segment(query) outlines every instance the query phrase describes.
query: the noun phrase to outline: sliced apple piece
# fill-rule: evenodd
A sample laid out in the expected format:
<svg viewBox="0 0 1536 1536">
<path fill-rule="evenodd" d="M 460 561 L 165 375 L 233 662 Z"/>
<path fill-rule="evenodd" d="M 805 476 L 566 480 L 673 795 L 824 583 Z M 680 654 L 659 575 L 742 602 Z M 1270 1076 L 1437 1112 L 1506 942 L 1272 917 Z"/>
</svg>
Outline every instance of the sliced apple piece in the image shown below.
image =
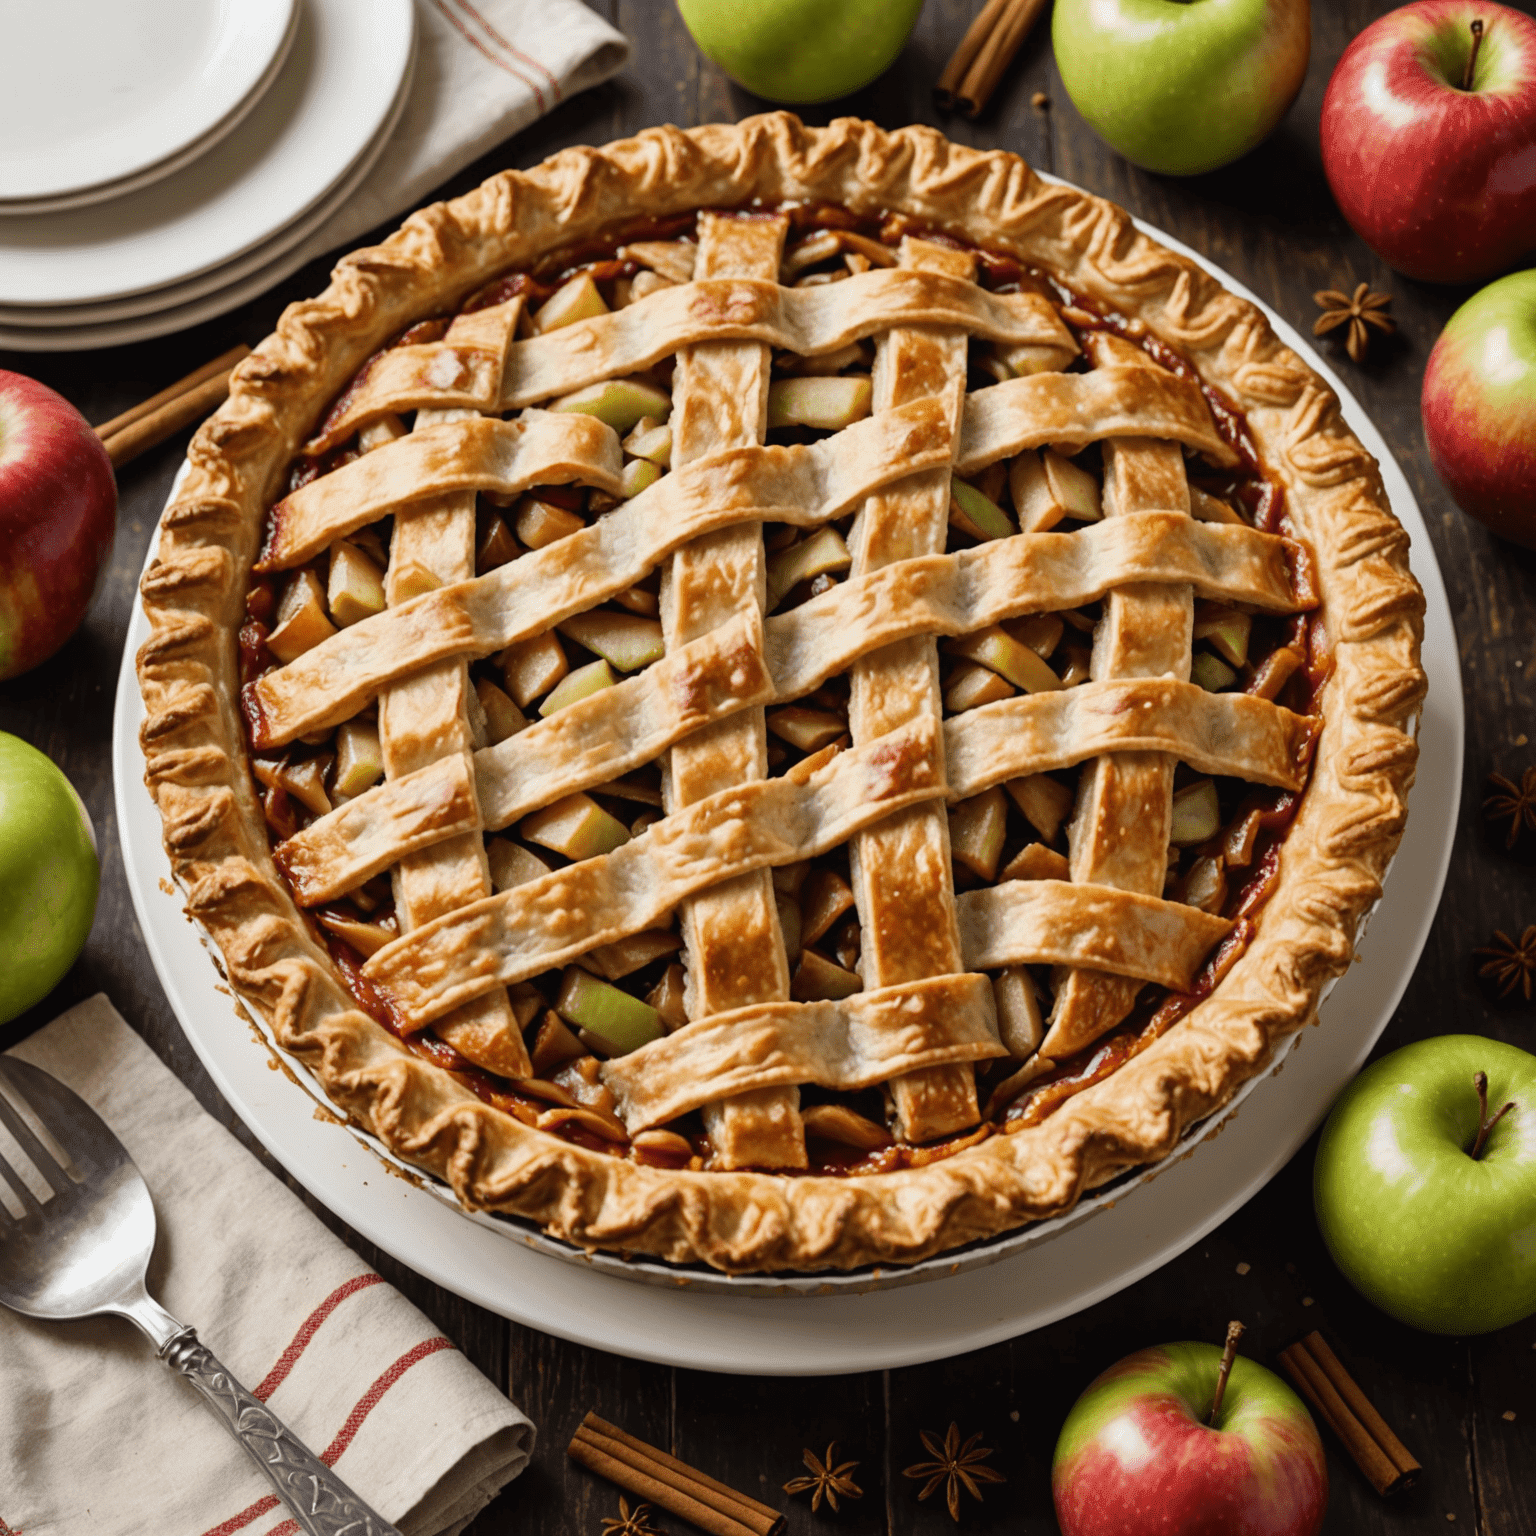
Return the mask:
<svg viewBox="0 0 1536 1536">
<path fill-rule="evenodd" d="M 482 574 L 508 563 L 522 552 L 501 516 L 497 513 L 491 519 L 478 543 L 476 553 L 476 573 Z"/>
<path fill-rule="evenodd" d="M 1060 659 L 1064 664 L 1060 673 L 1062 688 L 1072 688 L 1091 679 L 1091 651 L 1085 646 L 1069 645 L 1064 648 Z"/>
<path fill-rule="evenodd" d="M 1013 535 L 1016 530 L 1005 512 L 989 497 L 976 487 L 963 480 L 952 478 L 950 489 L 951 496 L 948 516 L 950 524 L 979 541 L 988 541 Z"/>
<path fill-rule="evenodd" d="M 326 614 L 325 602 L 318 578 L 312 570 L 306 569 L 297 573 L 289 582 L 275 614 L 276 623 L 267 639 L 267 648 L 280 663 L 289 663 L 338 631 Z"/>
<path fill-rule="evenodd" d="M 825 1103 L 808 1107 L 801 1113 L 806 1136 L 866 1151 L 880 1150 L 894 1144 L 893 1138 L 886 1129 L 844 1105 Z"/>
<path fill-rule="evenodd" d="M 502 653 L 501 662 L 506 690 L 520 708 L 527 709 L 535 700 L 558 684 L 569 672 L 569 664 L 556 634 L 551 630 L 510 647 Z"/>
<path fill-rule="evenodd" d="M 789 896 L 799 898 L 811 869 L 811 861 L 807 859 L 776 867 L 772 871 L 772 883 L 776 891 Z"/>
<path fill-rule="evenodd" d="M 589 273 L 580 273 L 563 284 L 540 308 L 531 320 L 534 334 L 543 334 L 580 321 L 608 313 L 608 307 Z"/>
<path fill-rule="evenodd" d="M 635 261 L 668 279 L 668 286 L 692 281 L 698 246 L 686 241 L 640 241 L 619 247 L 616 256 L 621 261 Z"/>
<path fill-rule="evenodd" d="M 993 625 L 981 631 L 946 642 L 946 651 L 990 669 L 1026 692 L 1054 691 L 1062 687 L 1061 680 L 1034 649 L 1021 642 L 1000 625 Z"/>
<path fill-rule="evenodd" d="M 804 752 L 815 752 L 830 744 L 847 732 L 848 726 L 845 717 L 827 712 L 792 705 L 769 713 L 766 717 L 767 728 L 786 742 Z"/>
<path fill-rule="evenodd" d="M 771 613 L 797 584 L 818 575 L 843 573 L 851 568 L 851 555 L 844 540 L 835 528 L 826 526 L 804 540 L 770 556 L 767 562 L 767 586 L 766 609 Z"/>
<path fill-rule="evenodd" d="M 541 549 L 581 531 L 586 525 L 584 519 L 577 513 L 532 496 L 525 496 L 519 500 L 514 511 L 514 527 L 518 539 L 530 549 Z"/>
<path fill-rule="evenodd" d="M 1246 520 L 1225 501 L 1209 494 L 1198 487 L 1190 486 L 1192 515 L 1199 521 L 1243 524 Z"/>
<path fill-rule="evenodd" d="M 388 565 L 388 551 L 375 524 L 354 530 L 347 539 L 360 549 L 382 569 Z"/>
<path fill-rule="evenodd" d="M 515 703 L 502 689 L 488 679 L 480 678 L 475 680 L 475 693 L 485 717 L 487 743 L 496 745 L 526 728 L 529 722 Z"/>
<path fill-rule="evenodd" d="M 944 706 L 949 713 L 956 714 L 1013 696 L 1017 690 L 1000 676 L 986 668 L 964 661 L 954 669 L 944 695 Z"/>
<path fill-rule="evenodd" d="M 679 1029 L 688 1022 L 685 1004 L 685 973 L 681 964 L 672 964 L 665 971 L 661 980 L 647 996 L 646 1000 L 656 1011 L 668 1031 Z"/>
<path fill-rule="evenodd" d="M 1060 641 L 1065 628 L 1063 621 L 1057 614 L 1040 614 L 1005 622 L 1003 626 L 1008 633 L 1032 650 L 1043 659 L 1049 659 Z"/>
<path fill-rule="evenodd" d="M 539 707 L 540 716 L 547 717 L 597 692 L 615 685 L 618 680 L 606 658 L 601 658 L 571 672 L 552 690 Z"/>
<path fill-rule="evenodd" d="M 1283 646 L 1274 651 L 1259 664 L 1252 679 L 1247 683 L 1245 691 L 1257 697 L 1269 700 L 1275 699 L 1293 674 L 1303 665 L 1303 658 L 1297 650 L 1287 646 Z"/>
<path fill-rule="evenodd" d="M 1191 681 L 1207 691 L 1218 692 L 1230 686 L 1236 679 L 1237 673 L 1216 656 L 1204 651 L 1197 651 L 1191 660 Z"/>
<path fill-rule="evenodd" d="M 1042 773 L 1008 781 L 1004 787 L 1026 818 L 1047 844 L 1055 841 L 1061 824 L 1072 811 L 1074 792 L 1047 774 Z"/>
<path fill-rule="evenodd" d="M 661 1036 L 664 1032 L 657 1009 L 576 966 L 566 968 L 554 1010 L 568 1023 L 599 1037 L 614 1055 L 626 1054 Z"/>
<path fill-rule="evenodd" d="M 1068 859 L 1042 842 L 1033 842 L 1026 845 L 1001 869 L 999 881 L 1052 879 L 1068 880 L 1070 867 Z"/>
<path fill-rule="evenodd" d="M 525 840 L 550 849 L 574 861 L 579 861 L 609 853 L 629 840 L 629 833 L 622 824 L 583 792 L 568 796 L 524 818 L 519 829 Z"/>
<path fill-rule="evenodd" d="M 361 794 L 378 782 L 384 771 L 379 733 L 375 723 L 353 720 L 342 724 L 336 734 L 336 765 L 332 788 L 333 796 L 339 801 L 349 800 Z"/>
<path fill-rule="evenodd" d="M 616 604 L 641 616 L 653 618 L 659 616 L 659 598 L 657 594 L 638 586 L 614 595 L 611 600 Z"/>
<path fill-rule="evenodd" d="M 1068 518 L 1089 522 L 1096 522 L 1103 519 L 1102 496 L 1098 481 L 1090 474 L 1065 457 L 1051 449 L 1045 449 L 1041 455 L 1045 475 L 1054 497 Z"/>
<path fill-rule="evenodd" d="M 1000 1039 L 1014 1060 L 1025 1060 L 1036 1052 L 1044 1037 L 1044 1024 L 1037 992 L 1032 979 L 1023 966 L 1009 968 L 993 978 L 992 984 Z"/>
<path fill-rule="evenodd" d="M 1009 468 L 1009 486 L 1021 533 L 1036 533 L 1048 531 L 1063 519 L 1064 511 L 1053 494 L 1038 451 L 1025 450 L 1014 459 Z"/>
<path fill-rule="evenodd" d="M 1207 640 L 1219 656 L 1233 667 L 1240 669 L 1247 663 L 1252 624 L 1252 615 L 1221 604 L 1202 602 L 1196 606 L 1192 634 L 1194 641 Z"/>
<path fill-rule="evenodd" d="M 519 1029 L 526 1029 L 544 1006 L 543 995 L 530 983 L 525 981 L 512 984 L 508 989 L 508 998 Z"/>
<path fill-rule="evenodd" d="M 995 344 L 995 355 L 1010 371 L 1014 377 L 1025 377 L 1044 372 L 1061 371 L 1072 359 L 1074 352 L 1055 345 L 1022 343 L 1013 345 Z"/>
<path fill-rule="evenodd" d="M 617 614 L 595 610 L 563 620 L 558 627 L 560 632 L 596 654 L 621 671 L 631 672 L 661 659 L 666 654 L 662 628 L 656 620 L 628 614 Z"/>
<path fill-rule="evenodd" d="M 646 270 L 636 274 L 631 281 L 630 293 L 631 301 L 637 301 L 665 288 L 678 285 L 664 274 L 651 270 Z"/>
<path fill-rule="evenodd" d="M 486 853 L 494 890 L 499 893 L 533 881 L 549 873 L 551 866 L 529 850 L 506 837 L 493 837 L 486 842 Z"/>
<path fill-rule="evenodd" d="M 651 486 L 661 477 L 663 470 L 658 464 L 644 457 L 631 459 L 624 463 L 621 473 L 621 496 L 625 499 L 632 499 Z"/>
<path fill-rule="evenodd" d="M 347 627 L 382 611 L 386 605 L 382 572 L 362 551 L 346 541 L 340 541 L 331 547 L 328 586 L 328 604 L 332 618 L 341 627 Z"/>
<path fill-rule="evenodd" d="M 1179 899 L 1184 903 L 1211 914 L 1219 913 L 1227 898 L 1227 881 L 1222 859 L 1219 855 L 1199 857 L 1178 885 Z"/>
<path fill-rule="evenodd" d="M 371 422 L 358 432 L 358 451 L 360 455 L 365 455 L 406 435 L 407 429 L 402 419 L 396 413 L 390 413 Z"/>
<path fill-rule="evenodd" d="M 552 402 L 548 407 L 551 411 L 590 415 L 605 423 L 622 436 L 631 432 L 644 417 L 663 422 L 671 415 L 672 403 L 670 396 L 644 380 L 628 379 L 603 381 L 583 388 Z"/>
<path fill-rule="evenodd" d="M 1220 828 L 1220 815 L 1216 789 L 1213 779 L 1198 779 L 1173 795 L 1170 843 L 1176 846 L 1188 846 L 1200 844 L 1215 836 Z"/>
<path fill-rule="evenodd" d="M 443 583 L 429 568 L 412 560 L 390 574 L 390 588 L 395 603 L 400 604 L 439 588 Z"/>
<path fill-rule="evenodd" d="M 559 1014 L 551 1010 L 545 1010 L 536 1033 L 529 1045 L 529 1054 L 535 1077 L 544 1078 L 586 1053 Z"/>
<path fill-rule="evenodd" d="M 860 977 L 810 948 L 804 948 L 792 979 L 791 998 L 799 1001 L 836 1000 L 855 994 L 864 988 Z"/>
<path fill-rule="evenodd" d="M 1227 866 L 1246 867 L 1251 863 L 1258 834 L 1262 826 L 1262 813 L 1257 809 L 1253 809 L 1243 816 L 1228 830 L 1224 840 L 1224 855 Z"/>
<path fill-rule="evenodd" d="M 650 417 L 643 417 L 623 442 L 624 452 L 664 468 L 670 468 L 673 437 L 671 426 Z"/>
<path fill-rule="evenodd" d="M 393 922 L 388 926 L 381 924 L 360 921 L 343 913 L 321 909 L 312 913 L 322 927 L 335 935 L 365 958 L 369 957 L 400 936 Z"/>
<path fill-rule="evenodd" d="M 873 381 L 864 376 L 803 376 L 776 380 L 769 386 L 768 425 L 770 429 L 796 425 L 825 430 L 840 430 L 870 415 Z"/>
<path fill-rule="evenodd" d="M 809 876 L 800 895 L 802 944 L 813 944 L 829 931 L 837 921 L 854 908 L 855 898 L 850 886 L 835 870 L 815 869 Z"/>
<path fill-rule="evenodd" d="M 994 786 L 981 794 L 959 803 L 949 811 L 949 826 L 952 857 L 984 882 L 995 878 L 1006 834 L 1006 801 L 1001 788 Z"/>
<path fill-rule="evenodd" d="M 803 946 L 803 923 L 801 906 L 796 898 L 775 892 L 775 900 L 788 964 L 793 967 L 797 962 Z"/>
<path fill-rule="evenodd" d="M 283 763 L 276 775 L 276 783 L 317 816 L 327 814 L 333 807 L 325 788 L 325 778 L 334 761 L 329 753 L 294 763 Z"/>
<path fill-rule="evenodd" d="M 667 928 L 640 932 L 595 949 L 586 957 L 595 961 L 600 971 L 608 980 L 617 981 L 667 955 L 676 953 L 681 947 L 681 939 L 675 931 Z"/>
</svg>

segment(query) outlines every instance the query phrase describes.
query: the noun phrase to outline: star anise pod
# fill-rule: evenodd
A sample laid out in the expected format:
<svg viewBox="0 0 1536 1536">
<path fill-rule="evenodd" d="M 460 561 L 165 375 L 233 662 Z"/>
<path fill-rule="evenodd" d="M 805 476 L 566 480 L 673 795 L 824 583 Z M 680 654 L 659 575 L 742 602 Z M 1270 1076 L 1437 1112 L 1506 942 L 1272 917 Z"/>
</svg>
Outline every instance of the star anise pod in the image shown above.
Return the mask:
<svg viewBox="0 0 1536 1536">
<path fill-rule="evenodd" d="M 651 1510 L 649 1504 L 639 1503 L 632 1511 L 622 1494 L 619 1499 L 619 1516 L 602 1519 L 602 1536 L 665 1536 L 650 1521 Z"/>
<path fill-rule="evenodd" d="M 1489 774 L 1488 783 L 1491 792 L 1483 802 L 1483 811 L 1486 818 L 1494 826 L 1507 822 L 1506 851 L 1513 849 L 1523 829 L 1536 830 L 1536 768 L 1528 768 L 1524 772 L 1518 785 L 1498 773 Z"/>
<path fill-rule="evenodd" d="M 1517 943 L 1502 931 L 1496 931 L 1491 944 L 1474 950 L 1474 956 L 1487 957 L 1478 972 L 1479 976 L 1493 980 L 1499 987 L 1500 999 L 1508 996 L 1519 986 L 1527 1002 L 1531 1001 L 1536 977 L 1536 924 L 1526 927 Z"/>
<path fill-rule="evenodd" d="M 1387 335 L 1395 331 L 1395 321 L 1383 311 L 1392 303 L 1390 295 L 1371 291 L 1366 283 L 1360 282 L 1350 297 L 1337 290 L 1322 290 L 1314 293 L 1314 301 L 1325 311 L 1314 324 L 1314 334 L 1320 336 L 1347 325 L 1346 349 L 1351 360 L 1358 363 L 1364 359 L 1370 341 L 1369 327 L 1374 327 Z"/>
<path fill-rule="evenodd" d="M 982 1436 L 980 1432 L 971 1435 L 962 1445 L 957 1425 L 952 1421 L 942 1443 L 928 1431 L 921 1431 L 921 1440 L 934 1460 L 918 1463 L 905 1469 L 903 1476 L 914 1479 L 928 1479 L 918 1495 L 919 1501 L 925 1500 L 942 1484 L 946 1484 L 946 1503 L 952 1519 L 958 1523 L 960 1516 L 960 1494 L 962 1488 L 979 1501 L 983 1497 L 979 1482 L 1001 1483 L 1006 1480 L 1001 1473 L 980 1463 L 993 1453 L 990 1448 L 977 1446 Z"/>
<path fill-rule="evenodd" d="M 828 1445 L 824 1463 L 809 1448 L 805 1449 L 802 1454 L 804 1464 L 811 1475 L 794 1478 L 784 1484 L 784 1491 L 790 1495 L 811 1490 L 811 1511 L 816 1513 L 824 1496 L 834 1513 L 839 1507 L 838 1496 L 856 1499 L 862 1497 L 862 1490 L 854 1483 L 850 1474 L 861 1463 L 851 1460 L 835 1465 L 836 1442 Z"/>
</svg>

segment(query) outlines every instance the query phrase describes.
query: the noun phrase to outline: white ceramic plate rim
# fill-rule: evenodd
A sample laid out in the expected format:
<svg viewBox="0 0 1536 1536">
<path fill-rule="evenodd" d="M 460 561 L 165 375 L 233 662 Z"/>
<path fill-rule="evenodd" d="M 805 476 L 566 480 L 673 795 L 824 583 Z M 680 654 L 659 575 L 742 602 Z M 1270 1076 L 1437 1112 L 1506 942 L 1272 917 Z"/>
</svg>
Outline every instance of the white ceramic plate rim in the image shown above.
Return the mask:
<svg viewBox="0 0 1536 1536">
<path fill-rule="evenodd" d="M 1456 644 L 1444 588 L 1413 493 L 1381 436 L 1329 367 L 1290 326 L 1261 303 L 1280 335 L 1338 389 L 1349 423 L 1380 461 L 1390 498 L 1417 545 L 1415 567 L 1427 596 L 1425 666 L 1431 677 L 1415 806 L 1372 939 L 1329 1001 L 1327 1028 L 1304 1032 L 1241 1111 L 1223 1116 L 1222 1156 L 1184 1150 L 1141 1176 L 1133 1192 L 1108 1191 L 1089 1219 L 1064 1218 L 1052 1235 L 995 1262 L 934 1280 L 944 1294 L 909 1285 L 862 1294 L 772 1296 L 719 1293 L 664 1265 L 627 1266 L 608 1257 L 553 1260 L 538 1251 L 525 1228 L 485 1218 L 474 1221 L 415 1182 L 380 1175 L 381 1163 L 357 1132 L 316 1120 L 312 1086 L 269 1070 L 267 1053 L 253 1051 L 249 1027 L 230 1029 L 228 997 L 193 938 L 179 899 L 156 886 L 167 873 L 156 812 L 141 784 L 136 732 L 141 710 L 131 654 L 146 628 L 138 608 L 120 680 L 114 744 L 120 828 L 133 899 L 155 963 L 190 1040 L 224 1095 L 279 1160 L 321 1200 L 370 1240 L 465 1298 L 533 1327 L 599 1348 L 695 1368 L 775 1374 L 820 1374 L 906 1365 L 974 1349 L 1055 1321 L 1112 1294 L 1184 1251 L 1251 1197 L 1311 1134 L 1337 1090 L 1362 1063 L 1406 987 L 1437 907 L 1454 836 L 1464 725 Z M 1254 298 L 1244 287 L 1167 235 L 1143 225 L 1165 244 L 1192 256 L 1235 292 Z"/>
<path fill-rule="evenodd" d="M 412 0 L 306 0 L 296 41 L 285 67 L 250 115 L 242 132 L 227 139 L 176 176 L 107 204 L 18 221 L 0 221 L 0 302 L 12 308 L 92 303 L 165 288 L 210 271 L 267 242 L 326 197 L 374 140 L 397 103 L 414 45 L 416 19 Z"/>
<path fill-rule="evenodd" d="M 201 137 L 165 159 L 131 175 L 79 191 L 44 198 L 0 200 L 0 218 L 26 216 L 70 210 L 121 197 L 174 174 L 209 151 L 244 121 L 282 70 L 298 31 L 299 12 L 297 0 L 289 0 L 289 24 L 271 60 L 245 96 L 218 122 Z"/>
<path fill-rule="evenodd" d="M 123 301 L 130 317 L 85 327 L 0 326 L 0 347 L 21 352 L 80 351 L 125 344 L 180 331 L 224 313 L 273 287 L 311 258 L 304 243 L 342 207 L 367 177 L 384 151 L 408 104 L 413 75 L 414 60 L 403 78 L 397 99 L 379 134 L 342 181 L 324 201 L 265 246 L 211 275 L 217 279 L 230 272 L 233 278 L 225 287 L 200 279 L 174 290 L 175 302 L 165 308 L 154 308 L 144 300 Z M 202 296 L 181 301 L 185 292 Z"/>
<path fill-rule="evenodd" d="M 231 126 L 227 119 L 241 111 L 273 76 L 273 65 L 292 40 L 298 0 L 226 0 L 218 9 L 221 28 L 201 65 L 158 99 L 154 113 L 137 112 L 88 138 L 56 140 L 49 149 L 33 148 L 25 157 L 0 155 L 0 212 L 20 211 L 19 203 L 39 212 L 37 204 L 89 194 L 98 188 L 145 175 L 165 174 L 171 161 L 183 160 L 187 150 L 211 147 L 210 137 Z M 90 90 L 113 96 L 113 81 L 75 78 L 68 94 Z M 82 67 L 78 50 L 64 49 L 75 71 Z M 206 14 L 206 4 L 186 7 Z M 158 9 L 168 0 L 152 0 Z"/>
</svg>

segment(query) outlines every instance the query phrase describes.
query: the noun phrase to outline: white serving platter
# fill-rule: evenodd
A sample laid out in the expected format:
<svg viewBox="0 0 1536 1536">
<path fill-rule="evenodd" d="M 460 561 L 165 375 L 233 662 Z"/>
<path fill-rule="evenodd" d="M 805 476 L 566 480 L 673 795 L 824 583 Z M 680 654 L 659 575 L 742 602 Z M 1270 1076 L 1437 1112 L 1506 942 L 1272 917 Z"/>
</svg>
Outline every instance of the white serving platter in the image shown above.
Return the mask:
<svg viewBox="0 0 1536 1536">
<path fill-rule="evenodd" d="M 0 216 L 29 215 L 114 197 L 172 173 L 233 129 L 271 83 L 293 39 L 299 0 L 25 0 L 2 7 L 7 67 L 5 89 L 0 92 Z"/>
<path fill-rule="evenodd" d="M 59 309 L 145 294 L 187 282 L 264 247 L 254 262 L 259 267 L 277 254 L 272 245 L 332 192 L 378 140 L 382 127 L 399 106 L 400 88 L 412 61 L 416 26 L 412 0 L 302 0 L 296 36 L 282 70 L 236 132 L 174 176 L 107 203 L 20 219 L 0 219 L 0 308 Z M 221 271 L 214 285 L 227 287 L 233 274 Z"/>
<path fill-rule="evenodd" d="M 1301 1146 L 1368 1053 L 1405 990 L 1437 907 L 1453 840 L 1462 766 L 1463 712 L 1457 647 L 1444 587 L 1412 490 L 1382 437 L 1338 378 L 1295 329 L 1263 305 L 1279 334 L 1338 390 L 1350 425 L 1380 461 L 1391 503 L 1414 541 L 1414 568 L 1427 594 L 1424 663 L 1431 684 L 1420 731 L 1421 757 L 1407 831 L 1360 957 L 1329 998 L 1319 1027 L 1305 1031 L 1265 1074 L 1161 1165 L 1082 1203 L 1070 1216 L 912 1269 L 788 1283 L 751 1277 L 742 1281 L 567 1249 L 518 1224 L 464 1213 L 426 1182 L 399 1175 L 369 1139 L 320 1112 L 320 1089 L 294 1063 L 274 1071 L 271 1045 L 236 1008 L 171 882 L 157 813 L 144 787 L 136 732 L 143 716 L 132 661 L 148 625 L 136 607 L 119 683 L 113 747 L 119 828 L 133 901 L 156 969 L 189 1038 L 223 1095 L 279 1161 L 320 1200 L 368 1239 L 450 1290 L 516 1321 L 590 1346 L 692 1368 L 761 1374 L 824 1374 L 902 1366 L 964 1352 L 1046 1325 L 1111 1295 L 1183 1252 L 1249 1199 Z M 1220 269 L 1203 262 L 1229 289 L 1260 302 Z M 1155 239 L 1202 260 L 1178 242 L 1150 227 Z M 1206 1145 L 1220 1127 L 1220 1154 Z"/>
</svg>

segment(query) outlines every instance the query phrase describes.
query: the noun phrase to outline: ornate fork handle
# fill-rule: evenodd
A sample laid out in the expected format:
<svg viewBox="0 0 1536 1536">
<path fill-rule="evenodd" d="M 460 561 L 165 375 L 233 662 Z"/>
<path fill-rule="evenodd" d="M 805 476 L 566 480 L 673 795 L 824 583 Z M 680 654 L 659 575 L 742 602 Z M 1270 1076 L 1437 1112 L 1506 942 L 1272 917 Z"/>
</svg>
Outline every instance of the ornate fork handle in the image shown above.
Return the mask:
<svg viewBox="0 0 1536 1536">
<path fill-rule="evenodd" d="M 189 1328 L 172 1339 L 160 1353 L 168 1366 L 186 1378 L 197 1389 L 269 1479 L 277 1493 L 309 1536 L 401 1536 L 397 1529 L 369 1508 L 270 1411 L 226 1370 Z"/>
</svg>

